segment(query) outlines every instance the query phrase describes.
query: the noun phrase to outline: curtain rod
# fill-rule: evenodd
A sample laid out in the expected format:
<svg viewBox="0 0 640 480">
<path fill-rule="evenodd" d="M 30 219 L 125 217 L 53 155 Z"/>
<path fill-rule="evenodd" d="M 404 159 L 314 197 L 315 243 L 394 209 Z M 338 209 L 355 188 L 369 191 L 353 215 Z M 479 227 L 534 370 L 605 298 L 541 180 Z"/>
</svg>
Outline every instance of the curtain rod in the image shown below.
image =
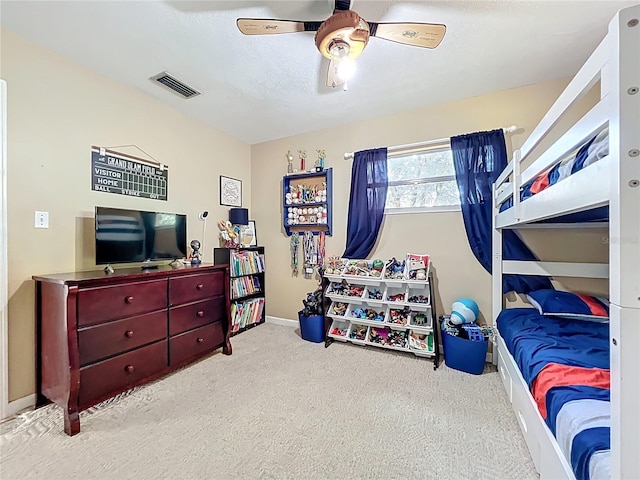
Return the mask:
<svg viewBox="0 0 640 480">
<path fill-rule="evenodd" d="M 441 138 L 443 139 L 430 140 L 428 141 L 402 145 L 387 148 L 389 153 L 398 153 L 403 151 L 408 150 L 426 147 L 433 145 L 442 144 L 450 141 L 450 138 Z M 514 125 L 502 128 L 504 133 L 511 133 L 515 131 L 518 127 Z M 344 160 L 353 159 L 354 155 L 354 152 L 348 152 L 344 154 Z"/>
</svg>

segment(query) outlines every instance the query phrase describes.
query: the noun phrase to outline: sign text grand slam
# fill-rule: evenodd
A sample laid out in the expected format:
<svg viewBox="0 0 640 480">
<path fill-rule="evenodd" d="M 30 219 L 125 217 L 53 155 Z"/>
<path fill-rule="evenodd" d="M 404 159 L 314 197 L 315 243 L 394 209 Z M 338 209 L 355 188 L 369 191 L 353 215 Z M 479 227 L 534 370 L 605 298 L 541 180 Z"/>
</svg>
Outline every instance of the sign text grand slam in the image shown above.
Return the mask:
<svg viewBox="0 0 640 480">
<path fill-rule="evenodd" d="M 92 151 L 92 190 L 152 199 L 167 200 L 168 169 L 121 157 L 111 153 L 102 155 L 97 151 Z"/>
</svg>

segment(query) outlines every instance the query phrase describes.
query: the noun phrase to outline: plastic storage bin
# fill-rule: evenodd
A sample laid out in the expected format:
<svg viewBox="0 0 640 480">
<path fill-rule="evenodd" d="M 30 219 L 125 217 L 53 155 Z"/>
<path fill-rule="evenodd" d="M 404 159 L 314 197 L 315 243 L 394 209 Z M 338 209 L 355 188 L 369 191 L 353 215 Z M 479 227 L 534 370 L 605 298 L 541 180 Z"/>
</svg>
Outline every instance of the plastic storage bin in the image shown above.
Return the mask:
<svg viewBox="0 0 640 480">
<path fill-rule="evenodd" d="M 312 342 L 319 343 L 324 342 L 325 338 L 324 316 L 320 315 L 304 316 L 302 310 L 298 312 L 301 336 L 305 340 Z"/>
<path fill-rule="evenodd" d="M 482 374 L 484 367 L 488 345 L 488 341 L 473 341 L 451 335 L 444 331 L 442 332 L 443 340 L 444 358 L 447 366 L 454 369 L 476 375 Z"/>
</svg>

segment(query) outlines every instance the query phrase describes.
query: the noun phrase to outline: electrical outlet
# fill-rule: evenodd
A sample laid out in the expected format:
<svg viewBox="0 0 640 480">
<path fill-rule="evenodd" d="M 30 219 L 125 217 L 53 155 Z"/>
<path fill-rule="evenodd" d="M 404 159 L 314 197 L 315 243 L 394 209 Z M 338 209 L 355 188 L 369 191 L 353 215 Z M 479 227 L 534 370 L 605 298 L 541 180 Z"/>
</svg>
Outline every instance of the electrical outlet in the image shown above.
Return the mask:
<svg viewBox="0 0 640 480">
<path fill-rule="evenodd" d="M 49 212 L 47 212 L 35 211 L 35 228 L 45 228 L 43 229 L 49 228 Z"/>
</svg>

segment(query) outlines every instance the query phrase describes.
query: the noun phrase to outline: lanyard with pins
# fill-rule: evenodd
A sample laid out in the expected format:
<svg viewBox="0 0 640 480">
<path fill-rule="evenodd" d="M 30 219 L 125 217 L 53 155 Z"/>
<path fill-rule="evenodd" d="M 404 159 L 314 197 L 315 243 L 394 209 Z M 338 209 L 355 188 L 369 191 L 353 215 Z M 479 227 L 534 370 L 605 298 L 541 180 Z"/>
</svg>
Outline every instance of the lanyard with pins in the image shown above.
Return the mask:
<svg viewBox="0 0 640 480">
<path fill-rule="evenodd" d="M 293 232 L 291 236 L 290 242 L 291 256 L 291 266 L 293 275 L 296 276 L 298 275 L 298 254 L 299 236 L 299 232 Z"/>
<path fill-rule="evenodd" d="M 319 233 L 318 244 L 318 266 L 321 267 L 324 265 L 325 251 L 325 235 L 324 231 Z"/>
<path fill-rule="evenodd" d="M 304 259 L 304 274 L 305 278 L 310 278 L 314 271 L 314 268 L 317 263 L 317 256 L 315 240 L 313 233 L 309 231 L 305 231 L 303 238 L 303 246 L 305 258 Z"/>
</svg>

